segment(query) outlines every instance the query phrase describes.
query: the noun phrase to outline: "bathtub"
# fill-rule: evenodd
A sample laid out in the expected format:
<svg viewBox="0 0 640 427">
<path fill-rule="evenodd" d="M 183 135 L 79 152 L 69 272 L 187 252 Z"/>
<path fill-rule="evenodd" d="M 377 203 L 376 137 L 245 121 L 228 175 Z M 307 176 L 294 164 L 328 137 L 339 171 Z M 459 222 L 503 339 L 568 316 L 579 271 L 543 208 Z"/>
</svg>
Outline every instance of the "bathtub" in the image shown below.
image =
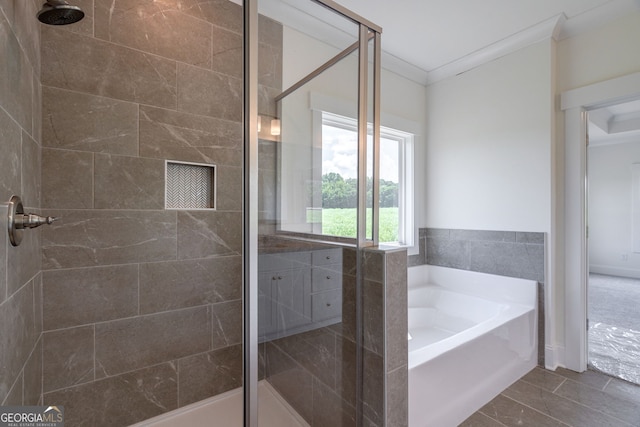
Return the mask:
<svg viewBox="0 0 640 427">
<path fill-rule="evenodd" d="M 503 390 L 536 366 L 537 360 L 537 282 L 435 266 L 424 265 L 408 269 L 409 391 L 409 427 L 441 427 L 456 426 L 496 396 Z"/>
</svg>

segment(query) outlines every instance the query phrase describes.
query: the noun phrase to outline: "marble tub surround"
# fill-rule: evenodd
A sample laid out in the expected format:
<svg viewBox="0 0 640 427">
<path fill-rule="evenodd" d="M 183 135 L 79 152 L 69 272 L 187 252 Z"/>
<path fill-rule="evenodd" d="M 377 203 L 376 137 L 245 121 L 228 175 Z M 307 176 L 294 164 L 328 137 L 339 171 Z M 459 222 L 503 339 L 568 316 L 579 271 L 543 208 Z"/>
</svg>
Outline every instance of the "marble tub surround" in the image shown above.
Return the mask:
<svg viewBox="0 0 640 427">
<path fill-rule="evenodd" d="M 531 232 L 420 228 L 419 232 L 420 244 L 420 253 L 409 257 L 410 266 L 425 264 L 533 280 L 538 281 L 538 343 L 538 364 L 544 366 L 544 338 L 545 252 L 546 238 L 544 233 Z"/>
<path fill-rule="evenodd" d="M 42 319 L 40 239 L 41 231 L 36 229 L 26 232 L 21 246 L 13 247 L 8 243 L 6 216 L 7 203 L 12 195 L 21 196 L 27 211 L 40 213 L 41 197 L 40 163 L 41 159 L 40 115 L 41 105 L 40 66 L 40 35 L 37 21 L 34 17 L 40 5 L 31 0 L 7 0 L 0 3 L 0 105 L 0 147 L 2 151 L 0 158 L 0 225 L 3 231 L 0 235 L 0 367 L 0 405 L 36 405 L 42 403 Z"/>
<path fill-rule="evenodd" d="M 81 24 L 61 27 L 42 26 L 42 107 L 37 119 L 42 121 L 42 209 L 62 219 L 41 233 L 42 296 L 44 374 L 44 403 L 63 405 L 70 425 L 127 425 L 240 386 L 242 369 L 241 337 L 242 311 L 242 190 L 242 17 L 241 6 L 227 0 L 153 2 L 132 0 L 113 2 L 78 0 L 86 15 Z M 164 210 L 165 160 L 214 164 L 217 168 L 217 210 Z M 281 92 L 282 27 L 261 16 L 260 45 L 274 54 L 274 60 L 260 63 L 260 88 L 263 95 Z"/>
</svg>

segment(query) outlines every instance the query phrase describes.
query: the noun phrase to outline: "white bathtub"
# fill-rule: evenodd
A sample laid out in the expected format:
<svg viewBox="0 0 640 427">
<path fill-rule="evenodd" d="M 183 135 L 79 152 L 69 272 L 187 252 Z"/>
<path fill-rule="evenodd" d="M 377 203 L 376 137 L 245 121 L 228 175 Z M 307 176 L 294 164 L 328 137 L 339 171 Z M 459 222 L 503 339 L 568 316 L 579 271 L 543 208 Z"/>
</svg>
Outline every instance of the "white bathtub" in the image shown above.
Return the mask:
<svg viewBox="0 0 640 427">
<path fill-rule="evenodd" d="M 411 338 L 409 344 L 409 427 L 455 427 L 510 385 L 537 365 L 537 282 L 441 267 L 423 265 L 410 268 L 408 276 L 408 327 Z"/>
</svg>

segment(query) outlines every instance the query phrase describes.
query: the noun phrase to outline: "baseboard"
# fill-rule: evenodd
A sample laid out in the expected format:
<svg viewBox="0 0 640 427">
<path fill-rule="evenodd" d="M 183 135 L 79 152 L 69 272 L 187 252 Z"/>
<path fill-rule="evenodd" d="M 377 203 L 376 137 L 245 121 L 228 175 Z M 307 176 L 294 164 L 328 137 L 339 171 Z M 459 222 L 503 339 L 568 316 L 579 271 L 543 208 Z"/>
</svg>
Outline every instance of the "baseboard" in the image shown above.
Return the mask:
<svg viewBox="0 0 640 427">
<path fill-rule="evenodd" d="M 640 270 L 635 269 L 612 266 L 594 264 L 590 264 L 589 269 L 590 273 L 609 275 L 621 277 L 626 277 L 631 278 L 640 279 Z"/>
<path fill-rule="evenodd" d="M 555 371 L 559 366 L 564 366 L 565 358 L 565 350 L 564 346 L 554 346 L 547 345 L 545 348 L 545 368 L 549 370 Z"/>
</svg>

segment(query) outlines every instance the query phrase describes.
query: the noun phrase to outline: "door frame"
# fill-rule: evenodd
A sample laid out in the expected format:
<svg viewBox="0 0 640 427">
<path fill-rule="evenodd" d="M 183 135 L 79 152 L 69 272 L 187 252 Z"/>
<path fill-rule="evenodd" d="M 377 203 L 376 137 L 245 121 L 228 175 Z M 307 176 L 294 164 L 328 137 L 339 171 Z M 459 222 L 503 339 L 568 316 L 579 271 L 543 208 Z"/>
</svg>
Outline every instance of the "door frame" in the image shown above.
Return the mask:
<svg viewBox="0 0 640 427">
<path fill-rule="evenodd" d="M 587 129 L 588 111 L 640 98 L 640 72 L 632 74 L 567 91 L 561 94 L 561 109 L 565 115 L 564 189 L 564 202 L 559 199 L 559 205 L 564 207 L 564 300 L 564 320 L 565 332 L 564 367 L 579 372 L 587 370 L 588 355 L 587 336 L 587 283 L 588 279 L 587 214 Z"/>
</svg>

